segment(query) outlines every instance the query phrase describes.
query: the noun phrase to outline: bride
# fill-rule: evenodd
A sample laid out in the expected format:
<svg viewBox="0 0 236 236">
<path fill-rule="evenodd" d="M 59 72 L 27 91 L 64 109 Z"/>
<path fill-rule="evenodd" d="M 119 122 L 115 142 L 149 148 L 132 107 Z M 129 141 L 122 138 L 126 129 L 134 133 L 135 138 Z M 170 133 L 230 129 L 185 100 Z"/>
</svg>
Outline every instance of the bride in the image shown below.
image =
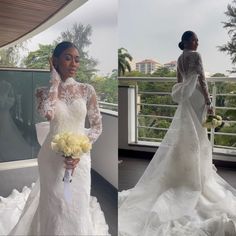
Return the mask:
<svg viewBox="0 0 236 236">
<path fill-rule="evenodd" d="M 79 160 L 68 159 L 64 160 L 62 156 L 51 150 L 51 143 L 53 136 L 59 133 L 68 131 L 87 135 L 91 143 L 95 142 L 101 133 L 102 129 L 102 123 L 95 92 L 91 85 L 80 83 L 74 80 L 79 64 L 79 52 L 75 45 L 69 42 L 62 42 L 56 46 L 50 63 L 51 69 L 51 85 L 49 89 L 42 88 L 37 90 L 38 108 L 39 112 L 50 121 L 50 130 L 42 146 L 38 155 L 39 180 L 32 189 L 18 222 L 8 235 L 83 235 L 108 235 L 108 227 L 105 221 L 104 216 L 96 199 L 90 196 L 90 186 L 91 182 L 90 172 L 91 164 L 90 153 L 83 154 Z M 65 172 L 65 168 L 73 170 L 73 179 L 70 185 L 71 202 L 67 202 L 64 193 L 64 188 L 63 177 Z M 91 127 L 87 133 L 84 129 L 86 113 Z M 6 221 L 6 219 L 1 219 L 0 221 Z"/>
<path fill-rule="evenodd" d="M 203 120 L 207 112 L 211 114 L 213 113 L 209 94 L 200 55 L 196 50 L 198 46 L 198 39 L 195 33 L 191 31 L 187 31 L 183 34 L 179 47 L 183 52 L 178 59 L 177 66 L 177 75 L 178 83 L 172 88 L 172 96 L 174 101 L 178 103 L 178 107 L 169 129 L 160 146 L 146 170 L 134 188 L 120 193 L 119 222 L 119 236 L 222 236 L 226 235 L 231 236 L 236 235 L 236 191 L 217 174 L 215 168 L 212 164 L 212 148 L 207 136 L 207 130 L 202 125 Z"/>
</svg>

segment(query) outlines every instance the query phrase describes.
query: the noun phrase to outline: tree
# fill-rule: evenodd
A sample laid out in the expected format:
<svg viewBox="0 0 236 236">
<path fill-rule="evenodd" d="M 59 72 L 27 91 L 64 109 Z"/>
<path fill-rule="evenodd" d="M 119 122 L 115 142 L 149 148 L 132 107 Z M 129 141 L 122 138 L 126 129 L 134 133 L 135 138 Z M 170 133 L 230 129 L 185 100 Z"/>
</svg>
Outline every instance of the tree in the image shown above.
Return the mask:
<svg viewBox="0 0 236 236">
<path fill-rule="evenodd" d="M 220 72 L 214 74 L 210 77 L 226 77 L 226 75 L 222 73 L 218 73 Z"/>
<path fill-rule="evenodd" d="M 167 118 L 163 118 L 159 116 L 164 116 L 173 117 L 175 110 L 175 108 L 166 106 L 158 106 L 160 107 L 152 106 L 148 106 L 144 104 L 174 105 L 171 96 L 167 93 L 170 93 L 172 87 L 175 82 L 170 81 L 156 82 L 149 82 L 143 81 L 139 83 L 138 89 L 140 93 L 139 97 L 142 104 L 140 108 L 138 120 L 138 124 L 141 126 L 151 127 L 153 128 L 139 128 L 139 136 L 144 137 L 143 140 L 145 140 L 145 137 L 150 138 L 155 140 L 159 140 L 163 138 L 167 131 L 161 129 L 163 128 L 169 128 L 170 122 L 171 124 L 171 119 Z M 162 68 L 157 69 L 153 74 L 145 75 L 145 77 L 176 77 L 176 72 L 164 67 L 160 67 Z M 161 92 L 161 94 L 155 94 L 155 92 Z M 143 92 L 151 92 L 149 93 L 141 93 Z M 154 128 L 161 128 L 159 130 Z"/>
<path fill-rule="evenodd" d="M 218 82 L 214 85 L 216 85 L 217 93 L 217 94 L 221 93 L 224 94 L 222 93 L 227 93 L 226 86 L 225 82 Z M 225 102 L 225 98 L 227 97 L 224 96 L 217 96 L 216 99 L 216 105 L 219 106 L 224 106 Z M 222 73 L 216 73 L 211 76 L 212 77 L 226 77 L 226 75 Z M 209 91 L 212 91 L 213 85 L 214 84 L 210 84 L 209 87 Z"/>
<path fill-rule="evenodd" d="M 131 71 L 130 60 L 131 62 L 133 58 L 132 57 L 128 52 L 127 49 L 123 48 L 119 48 L 118 51 L 118 76 L 124 75 L 126 70 Z"/>
<path fill-rule="evenodd" d="M 227 9 L 227 10 L 225 13 L 228 18 L 228 22 L 223 22 L 224 26 L 223 27 L 229 30 L 228 31 L 228 32 L 230 39 L 227 43 L 223 45 L 218 47 L 220 51 L 225 52 L 230 55 L 233 64 L 235 64 L 236 62 L 236 8 L 235 3 L 236 5 L 236 0 L 233 0 L 232 4 L 228 4 Z M 236 68 L 232 68 L 231 74 L 236 72 Z"/>
<path fill-rule="evenodd" d="M 169 69 L 165 67 L 161 67 L 157 69 L 151 76 L 158 77 L 176 77 L 176 71 L 172 71 Z"/>
<path fill-rule="evenodd" d="M 127 77 L 147 77 L 147 74 L 145 74 L 141 72 L 135 70 L 133 71 L 128 72 L 124 75 Z"/>
<path fill-rule="evenodd" d="M 92 34 L 92 29 L 91 25 L 89 25 L 83 26 L 85 25 L 74 23 L 76 24 L 73 24 L 72 28 L 65 31 L 61 33 L 61 34 L 54 43 L 57 44 L 62 41 L 69 41 L 73 43 L 78 48 L 80 56 L 80 68 L 77 74 L 78 78 L 83 82 L 90 82 L 92 77 L 97 71 L 96 67 L 98 63 L 96 59 L 93 58 L 88 55 L 88 51 L 86 51 L 86 49 L 90 44 L 91 46 L 91 42 L 90 38 Z"/>
<path fill-rule="evenodd" d="M 27 57 L 24 59 L 24 63 L 27 68 L 47 69 L 49 69 L 49 65 L 48 60 L 49 56 L 52 55 L 53 50 L 55 47 L 55 45 L 50 45 L 52 44 L 45 45 L 39 44 L 39 49 L 35 51 L 29 53 Z"/>
<path fill-rule="evenodd" d="M 26 42 L 19 43 L 13 46 L 6 48 L 0 50 L 0 66 L 3 67 L 16 67 L 22 64 L 20 63 L 21 55 L 21 51 L 26 51 L 26 47 L 27 41 L 24 41 Z"/>
<path fill-rule="evenodd" d="M 97 95 L 100 99 L 98 100 L 111 103 L 117 103 L 118 101 L 118 90 L 117 72 L 115 69 L 111 74 L 104 77 L 98 76 L 94 76 L 92 80 L 91 79 L 91 83 L 94 87 L 96 91 Z"/>
<path fill-rule="evenodd" d="M 236 87 L 235 83 L 227 82 L 228 83 L 222 82 L 215 82 L 214 85 L 210 84 L 209 88 L 211 91 L 213 86 L 216 86 L 216 93 L 218 94 L 216 97 L 216 107 L 235 107 L 236 100 L 235 96 L 225 96 L 224 94 L 232 94 L 236 91 Z M 216 114 L 221 115 L 223 119 L 225 121 L 222 126 L 216 128 L 214 132 L 231 133 L 235 133 L 236 131 L 236 124 L 229 122 L 231 121 L 235 121 L 236 119 L 236 114 L 235 110 L 233 110 L 229 108 L 230 109 L 218 109 L 216 110 Z M 218 134 L 214 136 L 216 145 L 229 146 L 235 146 L 236 144 L 236 140 L 235 136 L 226 135 L 222 135 L 218 133 Z M 225 77 L 227 76 L 221 73 L 216 73 L 211 77 Z M 223 94 L 223 95 L 219 95 L 219 94 Z"/>
<path fill-rule="evenodd" d="M 57 44 L 62 41 L 69 41 L 76 45 L 76 46 L 78 49 L 81 57 L 87 56 L 87 51 L 85 51 L 86 48 L 91 45 L 91 42 L 90 38 L 92 34 L 92 29 L 91 25 L 87 25 L 85 26 L 81 24 L 74 23 L 71 29 L 67 29 L 66 31 L 62 32 L 55 42 Z"/>
<path fill-rule="evenodd" d="M 51 44 L 45 45 L 39 44 L 39 49 L 33 52 L 30 52 L 24 60 L 24 62 L 27 68 L 34 68 L 49 69 L 48 58 L 52 53 L 56 45 L 62 41 L 69 41 L 75 44 L 79 51 L 80 57 L 80 66 L 78 71 L 77 76 L 81 82 L 90 82 L 92 77 L 97 70 L 95 68 L 97 65 L 97 61 L 93 58 L 88 55 L 86 49 L 91 43 L 90 38 L 92 34 L 92 27 L 89 25 L 85 26 L 81 24 L 77 24 L 75 23 L 70 30 L 68 29 L 60 34 L 60 36 Z"/>
</svg>

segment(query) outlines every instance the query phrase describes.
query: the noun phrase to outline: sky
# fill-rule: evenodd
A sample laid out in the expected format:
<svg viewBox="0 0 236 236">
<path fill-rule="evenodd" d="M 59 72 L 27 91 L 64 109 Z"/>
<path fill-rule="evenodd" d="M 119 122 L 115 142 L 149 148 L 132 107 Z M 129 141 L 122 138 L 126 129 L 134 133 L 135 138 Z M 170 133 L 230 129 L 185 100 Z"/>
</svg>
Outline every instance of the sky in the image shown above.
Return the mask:
<svg viewBox="0 0 236 236">
<path fill-rule="evenodd" d="M 117 68 L 117 50 L 118 46 L 117 23 L 118 0 L 88 0 L 85 4 L 57 23 L 46 30 L 35 36 L 31 38 L 27 46 L 31 52 L 38 49 L 38 44 L 48 44 L 53 42 L 60 34 L 60 32 L 64 31 L 67 29 L 71 28 L 74 23 L 81 23 L 84 25 L 90 24 L 92 27 L 92 34 L 91 38 L 92 44 L 87 48 L 90 56 L 98 60 L 99 63 L 97 67 L 99 70 L 98 74 L 106 75 L 112 72 L 112 70 Z"/>
<path fill-rule="evenodd" d="M 225 0 L 168 0 L 119 0 L 118 25 L 118 45 L 127 49 L 136 62 L 146 59 L 153 59 L 163 64 L 177 59 L 182 52 L 177 46 L 181 39 L 183 32 L 187 30 L 192 30 L 197 34 L 199 41 L 199 45 L 198 50 L 202 57 L 205 71 L 212 73 L 220 72 L 227 74 L 232 67 L 230 56 L 218 50 L 217 47 L 226 43 L 229 39 L 227 30 L 223 28 L 222 21 L 228 21 L 224 13 L 227 9 L 227 5 L 233 1 Z"/>
</svg>

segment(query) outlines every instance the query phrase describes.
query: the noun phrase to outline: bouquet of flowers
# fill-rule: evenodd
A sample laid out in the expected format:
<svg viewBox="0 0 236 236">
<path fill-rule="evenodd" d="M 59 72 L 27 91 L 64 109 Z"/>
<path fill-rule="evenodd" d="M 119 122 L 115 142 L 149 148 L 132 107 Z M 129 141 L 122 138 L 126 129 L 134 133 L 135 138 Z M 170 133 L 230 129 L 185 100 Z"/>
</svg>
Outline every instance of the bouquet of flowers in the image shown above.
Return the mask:
<svg viewBox="0 0 236 236">
<path fill-rule="evenodd" d="M 210 128 L 215 128 L 222 125 L 222 117 L 218 115 L 213 115 L 209 114 L 209 116 L 208 114 L 206 120 L 203 124 L 203 127 Z"/>
<path fill-rule="evenodd" d="M 52 150 L 56 152 L 61 153 L 63 157 L 68 158 L 70 157 L 74 159 L 79 159 L 81 155 L 81 154 L 89 152 L 91 148 L 91 144 L 87 136 L 79 134 L 75 134 L 71 132 L 63 132 L 65 133 L 61 133 L 54 136 L 52 141 L 51 144 Z M 63 180 L 63 181 L 68 182 L 72 182 L 71 175 L 72 170 L 67 170 L 66 168 Z"/>
</svg>

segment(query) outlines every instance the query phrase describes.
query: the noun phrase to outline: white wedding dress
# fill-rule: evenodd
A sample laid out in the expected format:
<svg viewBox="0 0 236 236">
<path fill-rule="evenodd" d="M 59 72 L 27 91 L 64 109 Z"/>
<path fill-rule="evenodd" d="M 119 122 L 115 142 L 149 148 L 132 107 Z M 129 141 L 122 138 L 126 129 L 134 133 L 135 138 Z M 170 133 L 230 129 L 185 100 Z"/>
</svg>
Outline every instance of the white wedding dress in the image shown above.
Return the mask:
<svg viewBox="0 0 236 236">
<path fill-rule="evenodd" d="M 50 90 L 43 88 L 38 91 L 38 108 L 40 112 L 44 117 L 49 110 L 53 118 L 50 123 L 50 130 L 42 146 L 38 155 L 39 179 L 33 187 L 31 192 L 24 190 L 22 194 L 14 191 L 12 195 L 6 199 L 1 198 L 0 210 L 1 214 L 0 225 L 1 235 L 7 234 L 12 235 L 42 235 L 46 236 L 61 235 L 108 235 L 108 227 L 105 221 L 104 215 L 95 197 L 90 197 L 90 192 L 91 178 L 90 174 L 91 164 L 90 153 L 82 155 L 79 163 L 75 170 L 72 181 L 70 184 L 70 190 L 72 198 L 71 202 L 66 202 L 64 194 L 64 183 L 62 180 L 65 172 L 64 163 L 64 158 L 60 155 L 51 150 L 51 142 L 52 138 L 55 134 L 67 131 L 83 134 L 85 133 L 85 119 L 87 113 L 90 124 L 90 129 L 86 132 L 91 142 L 95 142 L 101 132 L 102 128 L 101 118 L 94 89 L 91 85 L 76 82 L 73 78 L 69 78 L 64 82 L 60 82 L 57 90 L 52 85 Z M 19 220 L 16 226 L 12 225 L 16 219 L 16 215 L 20 216 Z M 24 200 L 28 197 L 27 201 L 24 207 Z M 12 214 L 9 210 L 12 206 Z M 4 223 L 7 224 L 4 229 Z M 24 208 L 22 212 L 22 205 Z"/>
<path fill-rule="evenodd" d="M 172 122 L 168 131 L 161 144 L 143 175 L 134 188 L 120 193 L 119 200 L 119 236 L 225 236 L 236 236 L 236 191 L 217 174 L 215 168 L 212 164 L 212 148 L 207 136 L 207 130 L 202 127 L 202 121 L 206 110 L 205 106 L 204 93 L 206 96 L 207 88 L 200 55 L 194 51 L 185 50 L 178 60 L 178 75 L 180 82 L 173 86 L 172 95 L 174 101 L 178 102 L 178 106 Z"/>
</svg>

